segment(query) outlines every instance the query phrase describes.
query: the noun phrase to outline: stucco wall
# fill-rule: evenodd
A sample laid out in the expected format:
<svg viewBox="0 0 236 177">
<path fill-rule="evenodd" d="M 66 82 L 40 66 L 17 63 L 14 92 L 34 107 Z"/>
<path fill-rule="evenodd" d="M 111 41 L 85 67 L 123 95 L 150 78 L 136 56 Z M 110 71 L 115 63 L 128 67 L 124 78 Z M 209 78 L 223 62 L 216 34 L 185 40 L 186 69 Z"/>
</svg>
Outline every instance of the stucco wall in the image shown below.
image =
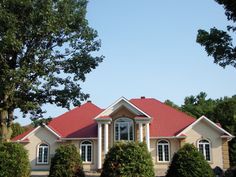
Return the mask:
<svg viewBox="0 0 236 177">
<path fill-rule="evenodd" d="M 40 127 L 38 130 L 28 137 L 30 143 L 25 144 L 24 147 L 28 150 L 29 158 L 32 170 L 49 170 L 50 166 L 49 164 L 47 165 L 37 164 L 37 149 L 38 145 L 44 142 L 48 144 L 49 145 L 50 157 L 52 157 L 55 153 L 55 151 L 59 144 L 56 142 L 57 138 L 57 137 L 47 130 L 46 128 Z M 49 158 L 49 162 L 50 164 L 50 160 Z"/>
<path fill-rule="evenodd" d="M 211 165 L 212 169 L 213 168 L 217 166 L 223 168 L 222 146 L 222 142 L 221 135 L 216 129 L 211 126 L 209 126 L 205 120 L 201 120 L 198 124 L 194 125 L 192 129 L 187 132 L 186 135 L 187 135 L 186 142 L 193 144 L 197 147 L 197 142 L 201 139 L 206 139 L 210 140 L 211 144 L 211 162 L 208 163 Z"/>
</svg>

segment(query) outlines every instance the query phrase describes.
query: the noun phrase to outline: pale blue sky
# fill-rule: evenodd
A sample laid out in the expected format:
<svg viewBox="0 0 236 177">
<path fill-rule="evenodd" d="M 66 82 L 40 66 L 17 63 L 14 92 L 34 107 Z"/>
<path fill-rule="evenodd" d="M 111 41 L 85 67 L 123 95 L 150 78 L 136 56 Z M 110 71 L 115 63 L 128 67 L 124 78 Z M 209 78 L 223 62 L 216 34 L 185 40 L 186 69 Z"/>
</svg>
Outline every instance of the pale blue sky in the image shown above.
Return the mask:
<svg viewBox="0 0 236 177">
<path fill-rule="evenodd" d="M 90 25 L 98 31 L 99 37 L 102 41 L 102 46 L 99 53 L 105 56 L 104 60 L 97 69 L 87 75 L 86 82 L 82 84 L 83 91 L 90 94 L 90 99 L 94 103 L 103 108 L 108 106 L 121 96 L 128 98 L 128 99 L 141 96 L 152 97 L 162 101 L 169 99 L 179 105 L 183 104 L 184 98 L 190 95 L 195 95 L 202 91 L 206 92 L 210 98 L 217 98 L 236 94 L 236 69 L 229 67 L 224 69 L 213 63 L 213 59 L 206 54 L 203 47 L 196 43 L 197 30 L 200 28 L 207 30 L 214 26 L 224 30 L 229 23 L 226 19 L 223 8 L 217 4 L 214 0 L 183 0 L 179 1 L 167 0 L 90 0 L 88 7 L 88 12 L 87 17 Z M 47 116 L 56 117 L 67 110 L 48 105 L 44 107 L 48 110 Z M 20 118 L 18 121 L 24 124 L 29 123 L 29 120 Z"/>
</svg>

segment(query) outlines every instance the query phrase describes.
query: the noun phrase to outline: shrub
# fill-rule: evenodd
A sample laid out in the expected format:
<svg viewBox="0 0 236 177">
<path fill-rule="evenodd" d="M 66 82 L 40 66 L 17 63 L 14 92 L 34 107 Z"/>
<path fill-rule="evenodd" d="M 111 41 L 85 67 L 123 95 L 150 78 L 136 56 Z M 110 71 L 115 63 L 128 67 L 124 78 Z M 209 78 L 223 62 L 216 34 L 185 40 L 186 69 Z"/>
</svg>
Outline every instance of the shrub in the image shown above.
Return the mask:
<svg viewBox="0 0 236 177">
<path fill-rule="evenodd" d="M 30 174 L 30 166 L 27 152 L 21 144 L 15 143 L 0 143 L 0 177 L 28 177 Z"/>
<path fill-rule="evenodd" d="M 154 172 L 152 159 L 150 154 L 147 149 L 146 144 L 142 143 L 128 142 L 130 143 L 124 142 L 119 142 L 114 145 L 109 151 L 106 156 L 103 166 L 102 170 L 101 177 L 121 177 L 119 176 L 126 177 L 153 177 L 155 176 Z"/>
<path fill-rule="evenodd" d="M 176 153 L 175 153 L 172 159 L 172 161 L 167 172 L 167 173 L 166 177 L 214 177 L 213 172 L 210 166 L 203 156 L 197 149 L 197 148 L 192 145 L 188 144 L 186 144 Z"/>
<path fill-rule="evenodd" d="M 51 165 L 49 175 L 49 177 L 85 177 L 84 170 L 83 172 L 82 162 L 79 154 L 75 146 L 71 144 L 67 144 L 69 145 L 63 145 L 59 147 L 56 151 L 55 155 L 52 159 L 51 161 Z"/>
<path fill-rule="evenodd" d="M 230 167 L 232 168 L 227 169 L 224 175 L 224 177 L 235 177 L 236 175 L 236 166 L 234 167 Z"/>
</svg>

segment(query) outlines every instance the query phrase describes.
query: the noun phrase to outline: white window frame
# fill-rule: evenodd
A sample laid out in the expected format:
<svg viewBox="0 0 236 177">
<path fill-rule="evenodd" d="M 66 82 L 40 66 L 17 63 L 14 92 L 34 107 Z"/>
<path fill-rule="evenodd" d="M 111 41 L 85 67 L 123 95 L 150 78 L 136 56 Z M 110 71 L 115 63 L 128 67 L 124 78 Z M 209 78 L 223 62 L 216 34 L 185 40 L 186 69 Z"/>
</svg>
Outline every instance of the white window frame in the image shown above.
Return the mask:
<svg viewBox="0 0 236 177">
<path fill-rule="evenodd" d="M 157 158 L 158 160 L 157 161 L 161 163 L 171 162 L 170 161 L 170 145 L 169 141 L 165 140 L 159 140 L 157 143 Z M 169 146 L 168 147 L 168 160 L 166 160 L 165 151 L 165 145 Z M 160 160 L 159 157 L 159 146 L 161 146 L 162 150 L 162 159 L 164 160 Z M 164 142 L 166 143 L 161 143 Z"/>
<path fill-rule="evenodd" d="M 114 140 L 117 141 L 130 141 L 134 141 L 134 121 L 132 119 L 124 117 L 123 117 L 116 119 L 114 123 Z M 128 126 L 128 140 L 121 140 L 120 137 L 120 124 L 127 124 Z M 118 139 L 116 139 L 116 127 L 117 123 L 119 125 L 118 128 Z M 132 140 L 131 140 L 130 133 L 130 127 L 132 127 L 132 133 L 133 131 L 132 135 L 133 133 L 132 137 Z M 123 120 L 123 122 L 118 122 L 121 120 Z"/>
<path fill-rule="evenodd" d="M 40 143 L 37 148 L 37 164 L 49 164 L 49 154 L 50 156 L 49 145 L 47 143 L 43 142 L 44 143 Z M 41 153 L 42 159 L 41 157 L 42 161 L 43 162 L 39 162 L 39 154 L 40 156 L 39 152 L 41 148 L 42 150 L 42 155 Z M 47 153 L 46 162 L 45 161 L 44 153 L 45 149 L 47 149 Z M 42 146 L 42 145 L 46 145 L 47 146 Z"/>
<path fill-rule="evenodd" d="M 199 153 L 200 151 L 200 145 L 203 145 L 203 155 L 205 160 L 209 162 L 211 162 L 212 158 L 211 151 L 211 141 L 207 139 L 202 139 L 198 140 L 198 144 L 197 142 L 198 146 Z M 206 157 L 206 145 L 209 145 L 209 154 L 210 160 L 207 160 Z M 202 141 L 208 141 L 206 142 L 200 142 Z"/>
<path fill-rule="evenodd" d="M 83 161 L 82 156 L 82 147 L 85 147 L 85 161 L 82 162 L 85 163 L 92 163 L 93 159 L 93 146 L 92 142 L 88 140 L 85 140 L 81 142 L 80 145 L 80 152 L 81 158 Z M 88 161 L 88 147 L 91 147 L 91 161 Z M 87 144 L 82 144 L 86 142 L 90 142 Z"/>
</svg>

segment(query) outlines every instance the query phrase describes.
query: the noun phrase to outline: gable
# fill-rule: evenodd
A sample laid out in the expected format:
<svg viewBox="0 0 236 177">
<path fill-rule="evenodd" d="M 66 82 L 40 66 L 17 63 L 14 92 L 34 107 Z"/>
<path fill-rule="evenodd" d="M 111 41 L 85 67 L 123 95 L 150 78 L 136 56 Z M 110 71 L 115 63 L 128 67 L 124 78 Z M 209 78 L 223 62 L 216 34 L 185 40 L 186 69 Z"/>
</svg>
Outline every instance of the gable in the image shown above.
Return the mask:
<svg viewBox="0 0 236 177">
<path fill-rule="evenodd" d="M 110 115 L 110 117 L 114 118 L 125 117 L 133 118 L 137 115 L 135 114 L 127 108 L 124 106 L 122 106 L 119 108 Z"/>
<path fill-rule="evenodd" d="M 98 120 L 102 117 L 105 117 L 110 116 L 116 113 L 120 109 L 123 107 L 125 108 L 135 115 L 140 116 L 141 116 L 145 117 L 149 119 L 151 118 L 150 115 L 149 115 L 141 109 L 140 109 L 133 104 L 125 98 L 123 97 L 121 97 L 121 98 L 117 100 L 117 101 L 112 104 L 102 112 L 94 118 Z"/>
</svg>

